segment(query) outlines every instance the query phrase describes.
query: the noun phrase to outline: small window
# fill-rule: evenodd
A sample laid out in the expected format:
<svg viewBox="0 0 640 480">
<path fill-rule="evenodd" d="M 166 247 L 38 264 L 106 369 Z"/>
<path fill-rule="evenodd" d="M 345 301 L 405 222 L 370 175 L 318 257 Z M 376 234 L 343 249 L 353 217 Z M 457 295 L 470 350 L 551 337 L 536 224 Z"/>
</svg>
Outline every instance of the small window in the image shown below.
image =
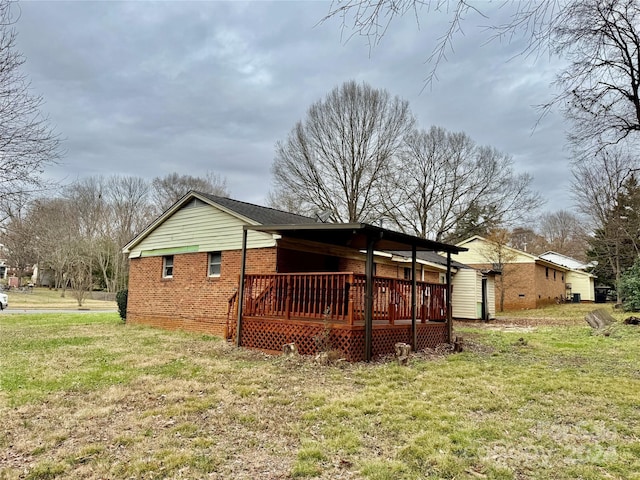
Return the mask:
<svg viewBox="0 0 640 480">
<path fill-rule="evenodd" d="M 556 272 L 554 269 L 553 274 L 554 282 L 556 279 Z"/>
<path fill-rule="evenodd" d="M 547 279 L 549 276 L 549 268 L 547 267 L 545 269 L 545 273 Z"/>
<path fill-rule="evenodd" d="M 411 275 L 411 268 L 404 268 L 404 280 L 411 280 L 412 276 Z"/>
<path fill-rule="evenodd" d="M 208 277 L 219 277 L 221 270 L 221 252 L 212 252 L 208 254 Z"/>
<path fill-rule="evenodd" d="M 173 269 L 174 257 L 172 256 L 167 256 L 163 257 L 163 278 L 172 278 L 173 276 Z"/>
</svg>

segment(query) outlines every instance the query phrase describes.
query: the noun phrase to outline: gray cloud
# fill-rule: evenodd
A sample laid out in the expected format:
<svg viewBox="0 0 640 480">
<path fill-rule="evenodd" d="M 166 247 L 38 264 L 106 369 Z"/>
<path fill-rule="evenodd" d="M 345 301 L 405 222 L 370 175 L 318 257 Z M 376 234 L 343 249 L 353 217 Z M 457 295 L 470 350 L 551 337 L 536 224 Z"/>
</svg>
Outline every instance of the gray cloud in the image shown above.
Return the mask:
<svg viewBox="0 0 640 480">
<path fill-rule="evenodd" d="M 481 144 L 489 144 L 513 155 L 518 171 L 527 171 L 535 176 L 535 185 L 553 204 L 552 209 L 570 207 L 568 188 L 569 167 L 564 148 L 563 121 L 558 115 L 549 115 L 532 134 L 539 113 L 532 107 L 551 98 L 550 84 L 560 64 L 547 59 L 513 58 L 523 43 L 481 45 L 488 36 L 475 26 L 488 20 L 470 17 L 465 26 L 465 35 L 456 39 L 455 50 L 438 70 L 439 81 L 423 91 L 423 81 L 430 68 L 424 61 L 446 27 L 446 16 L 433 14 L 418 27 L 412 17 L 397 20 L 381 43 L 370 51 L 365 38 L 355 36 L 345 43 L 338 18 L 318 25 L 330 4 L 321 2 L 21 2 L 18 46 L 28 59 L 25 68 L 35 92 L 45 96 L 45 111 L 65 140 L 65 162 L 47 173 L 55 179 L 114 173 L 152 177 L 176 171 L 196 175 L 212 170 L 228 178 L 233 197 L 262 204 L 269 189 L 269 171 L 276 141 L 284 139 L 297 120 L 301 120 L 310 104 L 347 79 L 364 81 L 407 99 L 423 128 L 435 124 L 454 131 L 464 131 Z"/>
</svg>

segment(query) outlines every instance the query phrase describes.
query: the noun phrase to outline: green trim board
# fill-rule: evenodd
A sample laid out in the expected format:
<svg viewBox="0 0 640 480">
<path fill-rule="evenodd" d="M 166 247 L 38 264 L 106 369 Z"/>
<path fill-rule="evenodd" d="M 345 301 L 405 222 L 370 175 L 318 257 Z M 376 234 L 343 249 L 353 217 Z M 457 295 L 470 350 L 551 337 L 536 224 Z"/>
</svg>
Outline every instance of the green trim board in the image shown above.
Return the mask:
<svg viewBox="0 0 640 480">
<path fill-rule="evenodd" d="M 199 245 L 192 245 L 188 246 L 176 247 L 157 249 L 151 250 L 143 250 L 141 253 L 141 257 L 160 256 L 188 253 L 193 253 L 199 251 Z"/>
</svg>

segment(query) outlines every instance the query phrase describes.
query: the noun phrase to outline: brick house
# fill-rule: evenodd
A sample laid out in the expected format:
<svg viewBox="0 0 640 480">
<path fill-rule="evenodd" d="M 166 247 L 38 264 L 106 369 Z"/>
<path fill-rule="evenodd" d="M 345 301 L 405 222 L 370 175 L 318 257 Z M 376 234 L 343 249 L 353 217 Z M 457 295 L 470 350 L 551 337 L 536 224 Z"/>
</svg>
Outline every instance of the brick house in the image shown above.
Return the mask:
<svg viewBox="0 0 640 480">
<path fill-rule="evenodd" d="M 564 266 L 569 269 L 566 275 L 566 289 L 565 298 L 575 302 L 595 302 L 595 282 L 596 276 L 587 271 L 594 266 L 556 252 L 548 251 L 538 256 L 543 260 L 547 260 L 555 264 Z"/>
<path fill-rule="evenodd" d="M 242 345 L 278 352 L 284 343 L 296 342 L 301 353 L 315 353 L 314 339 L 330 321 L 333 341 L 350 360 L 369 359 L 371 354 L 389 353 L 397 341 L 411 341 L 421 348 L 450 340 L 451 296 L 442 280 L 461 269 L 453 265 L 450 256 L 463 248 L 417 238 L 364 224 L 321 224 L 314 219 L 231 199 L 190 191 L 127 245 L 122 250 L 130 257 L 130 271 L 127 322 L 213 334 L 242 340 Z M 450 258 L 434 261 L 423 256 L 434 251 L 448 252 Z M 371 307 L 364 307 L 367 288 L 372 288 Z M 416 299 L 416 309 L 412 315 L 411 298 Z M 369 257 L 371 261 L 371 277 L 367 278 Z M 415 261 L 411 252 L 407 247 L 416 249 Z M 416 271 L 415 282 L 411 278 L 411 271 Z"/>
<path fill-rule="evenodd" d="M 496 265 L 497 249 L 496 244 L 480 236 L 475 236 L 456 244 L 469 250 L 459 253 L 458 260 L 472 267 L 483 269 L 494 269 L 501 268 L 502 279 L 495 284 L 495 302 L 498 306 L 500 302 L 502 284 L 504 284 L 504 310 L 533 309 L 572 298 L 573 294 L 579 293 L 584 301 L 593 301 L 593 275 L 581 270 L 577 270 L 545 258 L 506 246 L 501 246 L 502 265 Z"/>
</svg>

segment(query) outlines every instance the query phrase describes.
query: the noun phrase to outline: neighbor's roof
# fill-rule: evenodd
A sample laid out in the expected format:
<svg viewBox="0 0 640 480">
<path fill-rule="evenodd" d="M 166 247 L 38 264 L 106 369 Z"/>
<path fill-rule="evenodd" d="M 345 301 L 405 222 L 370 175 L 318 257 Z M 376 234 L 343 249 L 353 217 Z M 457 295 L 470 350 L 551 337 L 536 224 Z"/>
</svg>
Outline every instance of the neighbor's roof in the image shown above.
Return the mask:
<svg viewBox="0 0 640 480">
<path fill-rule="evenodd" d="M 592 266 L 571 257 L 552 251 L 549 251 L 539 255 L 539 257 L 557 264 L 564 266 L 573 270 L 584 270 Z"/>
</svg>

